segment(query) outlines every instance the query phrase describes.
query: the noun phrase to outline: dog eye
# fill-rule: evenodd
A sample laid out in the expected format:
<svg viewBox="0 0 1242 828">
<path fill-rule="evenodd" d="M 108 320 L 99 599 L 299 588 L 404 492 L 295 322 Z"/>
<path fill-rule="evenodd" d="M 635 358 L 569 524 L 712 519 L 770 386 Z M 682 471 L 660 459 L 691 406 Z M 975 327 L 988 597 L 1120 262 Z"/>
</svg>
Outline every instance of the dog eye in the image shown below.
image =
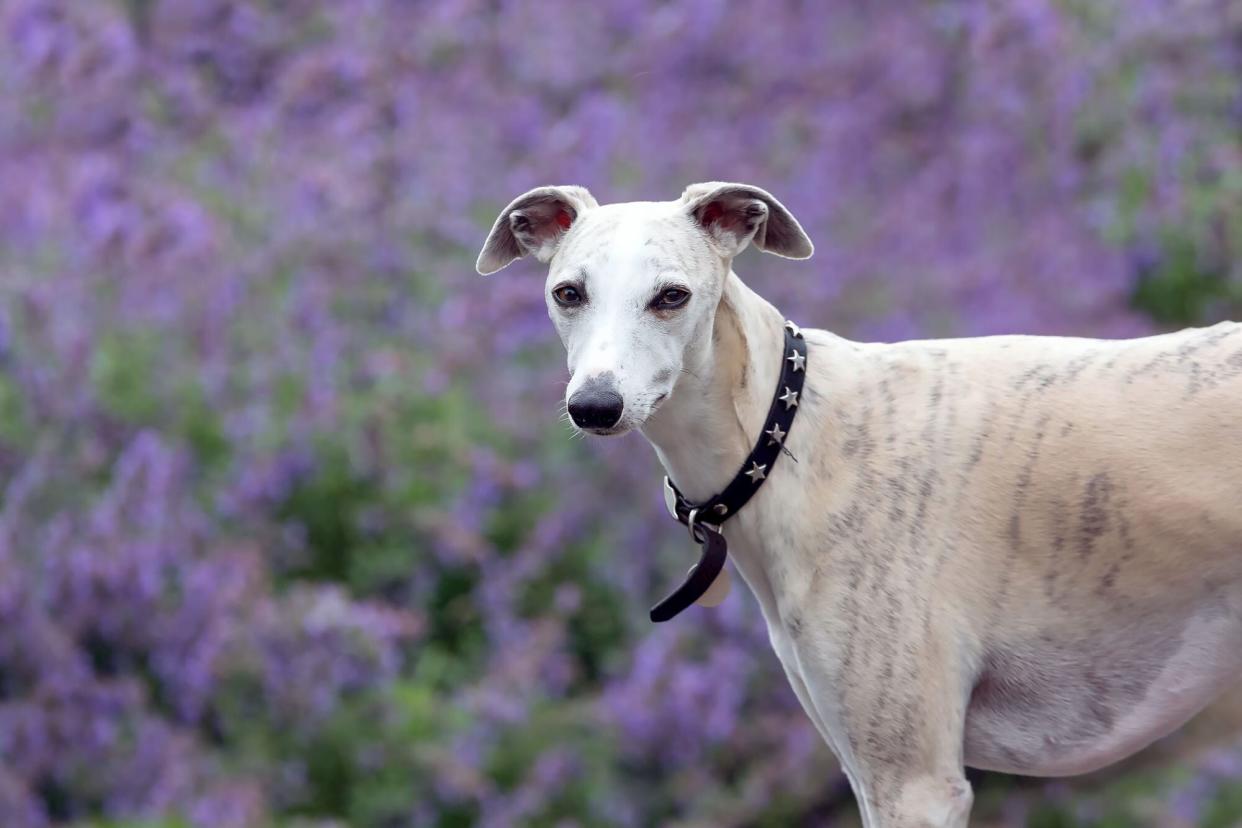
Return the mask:
<svg viewBox="0 0 1242 828">
<path fill-rule="evenodd" d="M 562 307 L 574 307 L 582 304 L 584 300 L 581 292 L 575 287 L 571 285 L 562 285 L 552 290 L 552 295 L 555 301 Z"/>
<path fill-rule="evenodd" d="M 666 310 L 680 307 L 686 303 L 690 297 L 689 291 L 679 288 L 670 288 L 663 291 L 657 298 L 653 305 L 654 309 Z"/>
</svg>

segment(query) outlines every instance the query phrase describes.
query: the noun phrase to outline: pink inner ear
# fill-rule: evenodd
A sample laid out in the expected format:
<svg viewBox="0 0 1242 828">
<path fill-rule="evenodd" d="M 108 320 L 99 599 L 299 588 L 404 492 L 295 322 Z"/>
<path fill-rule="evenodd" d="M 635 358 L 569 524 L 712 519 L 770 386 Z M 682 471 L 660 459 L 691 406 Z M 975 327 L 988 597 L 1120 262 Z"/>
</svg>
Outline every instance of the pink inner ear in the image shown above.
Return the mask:
<svg viewBox="0 0 1242 828">
<path fill-rule="evenodd" d="M 723 214 L 723 209 L 720 204 L 716 202 L 711 202 L 704 209 L 701 218 L 701 223 L 705 226 L 715 223 Z"/>
<path fill-rule="evenodd" d="M 568 230 L 572 224 L 573 218 L 568 211 L 560 210 L 556 216 L 556 221 L 563 230 Z"/>
</svg>

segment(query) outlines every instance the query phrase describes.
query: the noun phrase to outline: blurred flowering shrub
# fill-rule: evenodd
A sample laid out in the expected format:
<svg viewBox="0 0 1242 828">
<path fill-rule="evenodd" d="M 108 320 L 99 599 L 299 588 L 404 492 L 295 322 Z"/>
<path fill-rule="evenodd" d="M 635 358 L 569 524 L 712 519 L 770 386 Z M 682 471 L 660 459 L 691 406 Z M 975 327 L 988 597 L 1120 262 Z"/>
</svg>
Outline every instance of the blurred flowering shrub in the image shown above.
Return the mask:
<svg viewBox="0 0 1242 828">
<path fill-rule="evenodd" d="M 271 823 L 404 826 L 824 824 L 848 800 L 847 791 L 787 688 L 748 596 L 653 630 L 643 609 L 688 562 L 682 536 L 661 517 L 655 461 L 634 436 L 618 443 L 572 443 L 556 418 L 563 377 L 533 265 L 479 280 L 470 265 L 496 210 L 538 183 L 584 183 L 602 200 L 673 197 L 691 180 L 747 180 L 772 190 L 800 217 L 819 247 L 810 265 L 743 256 L 742 275 L 800 320 L 866 339 L 1008 331 L 1123 335 L 1237 313 L 1242 292 L 1242 20 L 1229 0 L 930 2 L 918 5 L 684 2 L 511 3 L 464 0 L 2 0 L 0 25 L 0 824 L 257 826 Z M 1239 813 L 1235 750 L 1193 772 L 1089 794 L 995 782 L 982 787 L 981 809 L 1013 824 L 1066 825 L 1108 818 L 1162 825 L 1225 825 Z"/>
</svg>

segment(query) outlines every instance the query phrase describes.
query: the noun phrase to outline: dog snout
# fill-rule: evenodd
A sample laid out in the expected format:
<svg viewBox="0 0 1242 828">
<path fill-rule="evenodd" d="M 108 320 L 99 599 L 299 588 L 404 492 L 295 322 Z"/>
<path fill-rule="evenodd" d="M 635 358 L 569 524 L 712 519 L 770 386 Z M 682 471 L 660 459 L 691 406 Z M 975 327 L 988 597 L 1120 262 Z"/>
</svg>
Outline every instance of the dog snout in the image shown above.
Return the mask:
<svg viewBox="0 0 1242 828">
<path fill-rule="evenodd" d="M 624 400 L 611 384 L 598 379 L 587 380 L 583 386 L 572 394 L 568 402 L 568 412 L 573 421 L 578 427 L 586 429 L 608 429 L 613 427 L 620 421 L 624 407 Z"/>
</svg>

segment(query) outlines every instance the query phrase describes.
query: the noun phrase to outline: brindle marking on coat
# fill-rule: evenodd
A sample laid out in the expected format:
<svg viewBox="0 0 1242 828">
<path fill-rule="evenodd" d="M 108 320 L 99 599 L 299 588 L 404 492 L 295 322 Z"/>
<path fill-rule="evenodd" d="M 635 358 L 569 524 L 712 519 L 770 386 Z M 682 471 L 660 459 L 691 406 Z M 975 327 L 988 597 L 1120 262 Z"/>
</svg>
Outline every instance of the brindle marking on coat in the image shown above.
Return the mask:
<svg viewBox="0 0 1242 828">
<path fill-rule="evenodd" d="M 1126 341 L 1011 336 L 886 344 L 857 343 L 807 328 L 807 381 L 782 459 L 748 505 L 724 524 L 732 560 L 760 604 L 775 651 L 800 702 L 844 768 L 869 828 L 961 828 L 972 803 L 963 765 L 1036 775 L 1064 775 L 1098 768 L 1132 753 L 1183 723 L 1242 672 L 1242 327 L 1225 322 L 1210 328 Z M 733 257 L 749 244 L 792 259 L 809 257 L 812 245 L 784 206 L 757 187 L 715 183 L 690 186 L 679 200 L 599 206 L 582 187 L 539 188 L 502 211 L 479 257 L 479 271 L 493 272 L 524 253 L 548 263 L 548 311 L 569 353 L 569 410 L 587 387 L 613 391 L 615 423 L 592 428 L 608 435 L 639 428 L 683 493 L 700 502 L 730 481 L 759 434 L 783 359 L 782 316 L 732 272 Z M 575 284 L 586 300 L 569 308 L 551 296 L 560 285 Z M 652 309 L 671 284 L 691 296 L 682 306 Z"/>
</svg>

